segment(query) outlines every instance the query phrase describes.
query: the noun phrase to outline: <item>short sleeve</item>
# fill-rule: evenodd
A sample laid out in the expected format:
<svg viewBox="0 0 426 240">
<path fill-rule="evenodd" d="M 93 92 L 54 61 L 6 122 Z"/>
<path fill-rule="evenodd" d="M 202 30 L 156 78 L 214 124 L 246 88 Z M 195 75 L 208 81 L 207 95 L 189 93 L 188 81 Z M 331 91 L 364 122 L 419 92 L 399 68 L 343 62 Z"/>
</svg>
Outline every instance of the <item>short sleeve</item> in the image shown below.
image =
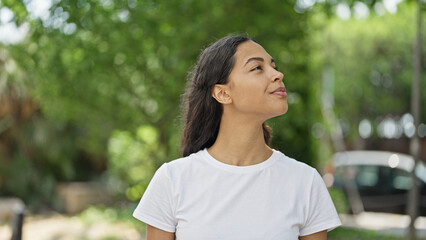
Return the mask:
<svg viewBox="0 0 426 240">
<path fill-rule="evenodd" d="M 176 226 L 176 221 L 174 216 L 172 187 L 167 168 L 167 163 L 165 163 L 157 170 L 147 188 L 133 214 L 134 217 L 143 222 L 147 224 L 168 232 L 175 232 Z"/>
<path fill-rule="evenodd" d="M 329 231 L 341 225 L 339 217 L 336 210 L 326 186 L 323 180 L 319 174 L 316 169 L 313 169 L 313 175 L 309 198 L 308 203 L 308 210 L 307 215 L 305 219 L 305 223 L 300 230 L 300 235 L 303 236 L 326 230 Z"/>
</svg>

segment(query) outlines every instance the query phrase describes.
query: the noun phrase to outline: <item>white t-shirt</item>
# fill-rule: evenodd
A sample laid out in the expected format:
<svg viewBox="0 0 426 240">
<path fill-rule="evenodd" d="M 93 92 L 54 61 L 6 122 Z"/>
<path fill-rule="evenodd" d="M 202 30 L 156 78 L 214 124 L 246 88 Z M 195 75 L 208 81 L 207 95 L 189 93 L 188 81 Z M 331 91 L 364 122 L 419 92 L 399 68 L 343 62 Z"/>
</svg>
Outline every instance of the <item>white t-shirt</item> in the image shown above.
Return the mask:
<svg viewBox="0 0 426 240">
<path fill-rule="evenodd" d="M 272 156 L 265 161 L 255 165 L 245 166 L 236 166 L 223 163 L 215 159 L 204 149 L 187 157 L 181 158 L 162 165 L 155 174 L 134 213 L 134 217 L 150 225 L 168 232 L 175 232 L 177 240 L 296 240 L 300 237 L 321 231 L 334 229 L 341 224 L 334 206 L 323 180 L 315 169 L 303 163 L 290 158 L 278 151 L 274 150 Z"/>
</svg>

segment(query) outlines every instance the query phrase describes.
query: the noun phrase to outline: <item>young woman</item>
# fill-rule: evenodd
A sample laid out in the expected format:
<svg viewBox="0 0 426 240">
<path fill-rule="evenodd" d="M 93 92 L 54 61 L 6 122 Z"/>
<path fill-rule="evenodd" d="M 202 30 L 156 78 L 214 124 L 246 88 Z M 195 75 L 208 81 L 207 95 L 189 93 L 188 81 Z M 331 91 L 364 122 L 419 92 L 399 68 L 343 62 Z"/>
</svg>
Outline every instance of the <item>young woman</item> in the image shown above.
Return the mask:
<svg viewBox="0 0 426 240">
<path fill-rule="evenodd" d="M 271 135 L 265 121 L 270 118 L 287 113 L 287 94 L 283 81 L 283 74 L 279 72 L 272 57 L 255 41 L 245 36 L 228 36 L 217 41 L 203 51 L 191 75 L 185 103 L 185 124 L 183 136 L 183 157 L 162 165 L 156 172 L 133 215 L 147 224 L 147 240 L 278 240 L 326 240 L 328 231 L 341 224 L 328 192 L 319 174 L 314 168 L 290 158 L 280 152 L 269 147 Z"/>
</svg>

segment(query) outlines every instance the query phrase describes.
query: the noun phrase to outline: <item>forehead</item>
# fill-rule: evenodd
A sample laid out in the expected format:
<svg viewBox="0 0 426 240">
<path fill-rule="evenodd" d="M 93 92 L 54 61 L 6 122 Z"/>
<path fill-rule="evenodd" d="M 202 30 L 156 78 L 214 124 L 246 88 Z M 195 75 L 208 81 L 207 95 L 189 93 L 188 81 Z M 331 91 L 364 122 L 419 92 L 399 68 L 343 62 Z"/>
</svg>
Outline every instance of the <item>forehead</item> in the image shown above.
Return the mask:
<svg viewBox="0 0 426 240">
<path fill-rule="evenodd" d="M 260 57 L 264 58 L 268 63 L 272 58 L 266 51 L 262 46 L 252 41 L 247 41 L 245 42 L 240 44 L 237 48 L 237 50 L 234 56 L 236 61 L 235 64 L 238 65 L 244 65 L 249 58 L 256 57 Z"/>
</svg>

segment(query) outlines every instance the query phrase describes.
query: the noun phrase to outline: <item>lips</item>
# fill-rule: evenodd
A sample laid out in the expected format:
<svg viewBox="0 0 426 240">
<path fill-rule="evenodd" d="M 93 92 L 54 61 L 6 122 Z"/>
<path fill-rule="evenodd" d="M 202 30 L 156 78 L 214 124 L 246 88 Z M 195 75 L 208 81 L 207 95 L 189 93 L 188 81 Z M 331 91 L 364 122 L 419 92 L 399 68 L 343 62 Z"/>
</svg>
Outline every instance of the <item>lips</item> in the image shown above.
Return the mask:
<svg viewBox="0 0 426 240">
<path fill-rule="evenodd" d="M 276 90 L 271 93 L 271 94 L 280 96 L 285 97 L 287 96 L 287 93 L 285 87 L 279 87 L 281 88 L 277 88 Z"/>
</svg>

